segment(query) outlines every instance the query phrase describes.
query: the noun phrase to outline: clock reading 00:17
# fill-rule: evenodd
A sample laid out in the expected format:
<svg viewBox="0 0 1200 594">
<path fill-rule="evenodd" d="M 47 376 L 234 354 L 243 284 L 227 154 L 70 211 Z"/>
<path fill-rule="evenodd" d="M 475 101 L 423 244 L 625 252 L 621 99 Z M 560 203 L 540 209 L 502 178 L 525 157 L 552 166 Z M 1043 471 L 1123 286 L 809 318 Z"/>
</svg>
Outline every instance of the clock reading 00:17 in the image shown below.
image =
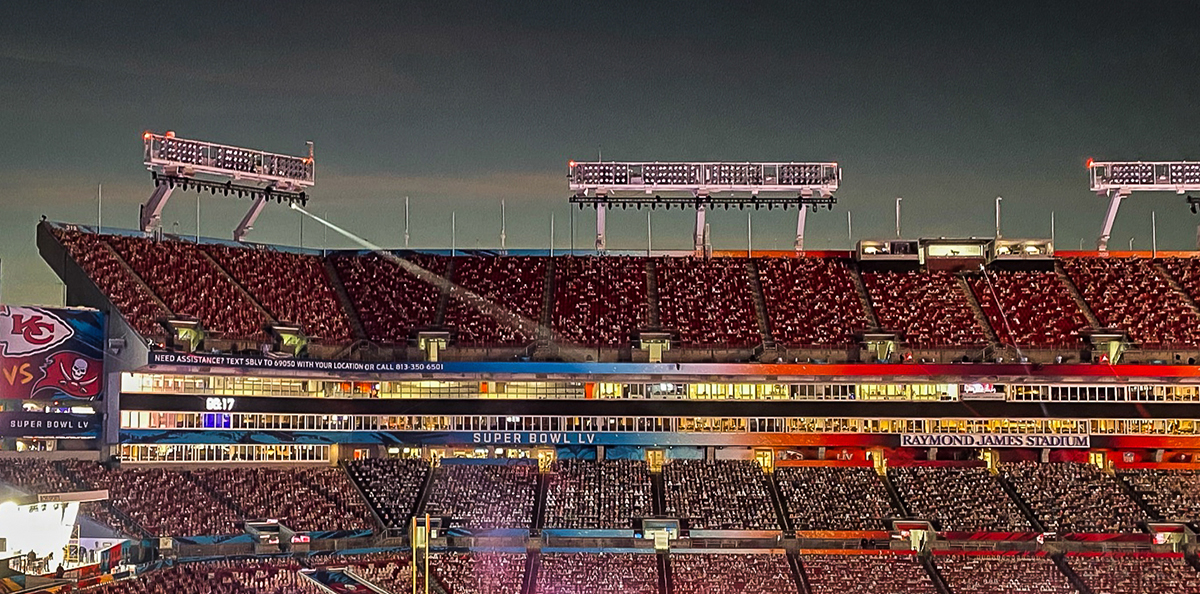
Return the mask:
<svg viewBox="0 0 1200 594">
<path fill-rule="evenodd" d="M 235 400 L 234 398 L 224 397 L 208 397 L 205 402 L 206 410 L 213 411 L 229 411 L 234 408 Z"/>
</svg>

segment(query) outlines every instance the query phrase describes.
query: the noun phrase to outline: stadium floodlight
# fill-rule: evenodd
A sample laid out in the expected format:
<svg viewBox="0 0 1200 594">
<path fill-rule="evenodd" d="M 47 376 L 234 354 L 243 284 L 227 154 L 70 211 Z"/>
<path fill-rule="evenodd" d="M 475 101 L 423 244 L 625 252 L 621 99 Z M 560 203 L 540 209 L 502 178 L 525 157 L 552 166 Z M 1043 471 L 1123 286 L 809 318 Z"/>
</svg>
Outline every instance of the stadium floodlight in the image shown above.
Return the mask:
<svg viewBox="0 0 1200 594">
<path fill-rule="evenodd" d="M 306 189 L 315 185 L 315 167 L 312 142 L 308 143 L 308 156 L 293 156 L 176 137 L 174 133 L 157 134 L 148 131 L 143 134 L 145 164 L 155 183 L 155 191 L 142 207 L 140 221 L 142 232 L 151 232 L 161 227 L 161 213 L 174 190 L 178 188 L 202 191 L 206 189 L 213 194 L 248 196 L 254 200 L 251 208 L 234 232 L 233 239 L 242 241 L 268 201 L 273 198 L 278 202 L 307 204 Z"/>
<path fill-rule="evenodd" d="M 1121 201 L 1135 192 L 1173 192 L 1180 195 L 1190 192 L 1200 191 L 1200 162 L 1178 161 L 1120 161 L 1100 162 L 1089 159 L 1087 163 L 1090 179 L 1090 190 L 1109 199 L 1109 205 L 1103 222 L 1101 234 L 1096 244 L 1100 251 L 1107 251 L 1107 245 Z"/>
<path fill-rule="evenodd" d="M 572 192 L 571 203 L 593 205 L 597 210 L 597 250 L 605 250 L 604 213 L 608 206 L 690 207 L 696 209 L 695 250 L 703 250 L 706 209 L 716 206 L 763 207 L 799 208 L 795 249 L 802 250 L 807 206 L 824 205 L 831 210 L 836 201 L 834 196 L 841 179 L 841 170 L 836 162 L 578 162 L 573 160 L 568 163 L 568 185 Z"/>
</svg>

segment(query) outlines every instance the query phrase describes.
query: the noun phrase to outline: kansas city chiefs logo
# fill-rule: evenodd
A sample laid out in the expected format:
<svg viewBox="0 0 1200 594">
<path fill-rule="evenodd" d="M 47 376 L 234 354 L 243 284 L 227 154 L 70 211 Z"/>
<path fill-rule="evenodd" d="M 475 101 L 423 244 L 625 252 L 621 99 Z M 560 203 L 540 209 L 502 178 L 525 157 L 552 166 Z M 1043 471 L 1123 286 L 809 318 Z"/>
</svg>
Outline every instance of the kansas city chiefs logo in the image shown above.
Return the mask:
<svg viewBox="0 0 1200 594">
<path fill-rule="evenodd" d="M 12 357 L 39 353 L 51 350 L 74 336 L 75 330 L 60 318 L 46 310 L 35 308 L 0 306 L 0 355 Z"/>
</svg>

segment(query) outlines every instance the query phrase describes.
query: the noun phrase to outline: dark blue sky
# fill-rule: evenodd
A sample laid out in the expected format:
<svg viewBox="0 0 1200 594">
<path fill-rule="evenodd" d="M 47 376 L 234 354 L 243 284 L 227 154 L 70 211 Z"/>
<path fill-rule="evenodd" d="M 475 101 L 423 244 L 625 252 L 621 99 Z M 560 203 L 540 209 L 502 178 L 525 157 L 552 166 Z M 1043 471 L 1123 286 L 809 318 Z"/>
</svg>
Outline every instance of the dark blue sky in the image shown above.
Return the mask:
<svg viewBox="0 0 1200 594">
<path fill-rule="evenodd" d="M 839 206 L 809 218 L 810 247 L 848 247 L 845 212 L 853 211 L 855 239 L 891 235 L 893 196 L 905 196 L 905 235 L 991 235 L 993 197 L 1003 195 L 1006 236 L 1049 236 L 1049 212 L 1057 211 L 1059 248 L 1093 245 L 1104 205 L 1087 191 L 1084 159 L 1200 159 L 1200 36 L 1200 4 L 1194 2 L 1082 3 L 687 2 L 436 2 L 0 2 L 0 243 L 4 301 L 56 303 L 62 290 L 33 247 L 37 218 L 95 223 L 95 184 L 105 183 L 104 224 L 131 228 L 151 185 L 140 161 L 140 133 L 147 129 L 283 152 L 302 153 L 305 139 L 315 141 L 319 176 L 310 209 L 381 244 L 402 242 L 402 196 L 413 197 L 413 246 L 448 246 L 450 211 L 457 212 L 460 247 L 497 245 L 499 199 L 508 200 L 510 248 L 547 245 L 550 211 L 558 216 L 558 247 L 568 246 L 565 165 L 569 158 L 636 160 L 840 160 L 845 171 Z M 1125 205 L 1113 235 L 1113 246 L 1149 247 L 1151 210 L 1158 212 L 1160 249 L 1193 248 L 1199 222 L 1176 196 L 1137 197 Z M 205 197 L 200 225 L 203 235 L 227 237 L 248 203 Z M 794 230 L 794 214 L 762 211 L 754 216 L 756 248 L 788 247 Z M 273 207 L 262 216 L 251 240 L 295 244 L 299 215 Z M 645 214 L 631 211 L 610 217 L 610 248 L 645 248 Z M 687 247 L 690 216 L 677 211 L 655 214 L 655 247 Z M 745 247 L 745 212 L 711 216 L 716 247 Z M 195 193 L 178 196 L 164 215 L 166 227 L 195 232 Z M 578 215 L 578 246 L 590 244 L 591 211 Z M 309 224 L 304 244 L 319 246 L 324 238 Z"/>
</svg>

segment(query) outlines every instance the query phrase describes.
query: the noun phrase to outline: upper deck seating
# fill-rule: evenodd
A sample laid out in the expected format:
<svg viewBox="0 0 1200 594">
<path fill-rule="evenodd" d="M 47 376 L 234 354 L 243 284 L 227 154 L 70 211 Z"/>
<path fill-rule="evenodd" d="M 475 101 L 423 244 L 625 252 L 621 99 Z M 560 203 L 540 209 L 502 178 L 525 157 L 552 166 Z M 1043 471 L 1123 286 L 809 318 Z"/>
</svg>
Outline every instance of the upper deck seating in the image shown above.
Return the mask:
<svg viewBox="0 0 1200 594">
<path fill-rule="evenodd" d="M 467 346 L 504 346 L 525 345 L 536 339 L 536 327 L 540 321 L 545 295 L 546 259 L 537 257 L 460 257 L 455 260 L 454 283 L 483 299 L 487 303 L 481 308 L 479 302 L 461 297 L 458 291 L 451 292 L 446 314 L 446 325 L 454 328 L 458 334 L 458 343 Z M 522 319 L 518 322 L 491 315 L 489 309 L 497 305 Z"/>
<path fill-rule="evenodd" d="M 956 347 L 974 347 L 986 345 L 987 340 L 954 274 L 942 271 L 927 272 L 864 272 L 862 276 L 882 329 L 901 333 L 909 344 L 917 348 Z"/>
<path fill-rule="evenodd" d="M 988 278 L 976 277 L 971 280 L 971 286 L 979 303 L 1001 343 L 1025 347 L 1043 348 L 1075 346 L 1082 342 L 1080 331 L 1090 328 L 1086 317 L 1066 287 L 1054 272 L 989 272 Z"/>
<path fill-rule="evenodd" d="M 556 289 L 553 316 L 553 328 L 562 342 L 593 347 L 613 347 L 631 344 L 631 334 L 649 324 L 646 284 L 646 258 L 612 256 L 607 257 L 566 257 L 556 259 L 554 272 Z"/>
<path fill-rule="evenodd" d="M 762 341 L 755 315 L 755 306 L 744 258 L 717 258 L 669 257 L 656 259 L 657 286 L 661 326 L 665 329 L 678 331 L 682 345 L 686 347 L 745 347 Z"/>
<path fill-rule="evenodd" d="M 855 343 L 855 333 L 864 330 L 869 326 L 860 297 L 845 259 L 835 258 L 762 258 L 757 260 L 763 294 L 776 341 L 785 346 L 795 347 L 810 346 L 843 346 Z"/>
<path fill-rule="evenodd" d="M 1131 341 L 1146 348 L 1200 347 L 1200 318 L 1186 302 L 1154 268 L 1148 259 L 1135 258 L 1062 258 L 1062 265 L 1077 287 L 1089 307 L 1104 327 L 1127 331 Z"/>
</svg>

